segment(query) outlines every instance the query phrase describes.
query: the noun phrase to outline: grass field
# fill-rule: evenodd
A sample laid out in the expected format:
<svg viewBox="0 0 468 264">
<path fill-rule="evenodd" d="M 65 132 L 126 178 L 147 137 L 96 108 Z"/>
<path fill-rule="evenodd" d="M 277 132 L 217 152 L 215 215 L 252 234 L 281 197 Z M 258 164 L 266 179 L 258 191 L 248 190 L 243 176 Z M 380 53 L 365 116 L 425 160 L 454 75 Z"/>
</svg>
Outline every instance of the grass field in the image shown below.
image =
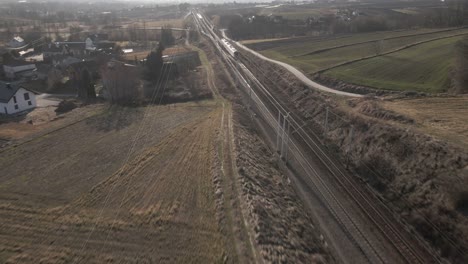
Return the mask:
<svg viewBox="0 0 468 264">
<path fill-rule="evenodd" d="M 373 41 L 397 37 L 403 37 L 407 36 L 410 40 L 420 34 L 433 33 L 435 35 L 423 35 L 419 38 L 425 39 L 440 36 L 451 35 L 455 32 L 438 32 L 441 30 L 425 29 L 420 29 L 416 30 L 394 31 L 387 31 L 368 33 L 349 35 L 344 35 L 333 37 L 318 39 L 317 38 L 305 39 L 298 38 L 296 42 L 292 41 L 285 45 L 278 45 L 275 47 L 268 49 L 269 52 L 287 57 L 304 55 L 308 53 L 323 49 L 353 44 L 357 45 L 362 42 Z M 400 41 L 407 41 L 405 37 L 404 39 L 400 39 Z M 255 50 L 259 48 L 254 46 Z M 459 32 L 468 32 L 468 31 L 461 31 Z M 258 47 L 261 48 L 261 43 Z"/>
<path fill-rule="evenodd" d="M 446 91 L 450 84 L 450 68 L 453 62 L 454 56 L 454 44 L 463 37 L 456 37 L 430 42 L 403 50 L 398 52 L 365 60 L 336 68 L 324 73 L 327 75 L 351 83 L 384 89 L 393 90 L 410 90 L 434 93 Z"/>
<path fill-rule="evenodd" d="M 342 63 L 392 51 L 413 44 L 439 38 L 447 38 L 433 41 L 393 53 L 339 67 L 325 72 L 325 75 L 353 83 L 382 89 L 399 90 L 409 90 L 433 92 L 441 92 L 447 89 L 449 70 L 453 57 L 453 44 L 462 37 L 450 37 L 461 34 L 468 34 L 468 29 L 462 29 L 447 31 L 437 31 L 426 29 L 394 32 L 381 32 L 365 34 L 359 34 L 328 39 L 306 41 L 302 40 L 291 40 L 285 44 L 280 44 L 274 48 L 270 46 L 275 42 L 254 43 L 250 45 L 263 54 L 271 58 L 285 62 L 294 66 L 310 75 Z M 268 49 L 262 49 L 262 45 L 268 45 Z"/>
<path fill-rule="evenodd" d="M 222 109 L 213 102 L 182 103 L 175 106 L 154 106 L 149 108 L 147 118 L 143 121 L 146 108 L 128 108 L 116 107 L 78 123 L 21 145 L 0 152 L 0 226 L 0 263 L 147 263 L 176 262 L 221 263 L 228 251 L 215 216 L 215 193 L 212 175 L 216 133 L 221 119 Z M 141 127 L 143 131 L 133 149 L 132 142 Z"/>
</svg>

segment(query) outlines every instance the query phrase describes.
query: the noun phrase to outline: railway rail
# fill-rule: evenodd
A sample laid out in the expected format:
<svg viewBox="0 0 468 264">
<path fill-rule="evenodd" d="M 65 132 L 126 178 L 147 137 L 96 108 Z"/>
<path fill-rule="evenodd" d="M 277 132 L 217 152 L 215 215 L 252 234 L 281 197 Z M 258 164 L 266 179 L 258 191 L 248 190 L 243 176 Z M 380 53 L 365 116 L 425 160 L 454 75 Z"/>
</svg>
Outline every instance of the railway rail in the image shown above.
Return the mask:
<svg viewBox="0 0 468 264">
<path fill-rule="evenodd" d="M 281 149 L 286 141 L 286 154 L 291 156 L 291 162 L 298 165 L 308 176 L 307 181 L 313 185 L 316 192 L 327 208 L 349 237 L 364 254 L 369 263 L 393 263 L 393 261 L 386 258 L 381 249 L 375 246 L 373 240 L 369 238 L 365 230 L 355 218 L 346 205 L 342 203 L 330 187 L 330 183 L 323 178 L 309 161 L 311 155 L 317 158 L 329 172 L 333 179 L 347 195 L 393 247 L 406 263 L 442 263 L 442 261 L 418 240 L 410 236 L 405 229 L 403 224 L 397 221 L 391 211 L 374 193 L 359 185 L 345 170 L 341 164 L 337 163 L 323 146 L 318 136 L 301 125 L 305 123 L 294 111 L 290 111 L 284 102 L 280 102 L 255 76 L 246 65 L 258 67 L 251 59 L 241 54 L 236 58 L 230 55 L 219 45 L 220 37 L 214 32 L 213 28 L 206 19 L 198 12 L 194 18 L 200 31 L 211 40 L 231 72 L 236 78 L 240 84 L 251 108 L 271 129 L 281 140 Z M 283 126 L 279 123 L 283 116 Z M 289 134 L 290 129 L 296 133 Z"/>
</svg>

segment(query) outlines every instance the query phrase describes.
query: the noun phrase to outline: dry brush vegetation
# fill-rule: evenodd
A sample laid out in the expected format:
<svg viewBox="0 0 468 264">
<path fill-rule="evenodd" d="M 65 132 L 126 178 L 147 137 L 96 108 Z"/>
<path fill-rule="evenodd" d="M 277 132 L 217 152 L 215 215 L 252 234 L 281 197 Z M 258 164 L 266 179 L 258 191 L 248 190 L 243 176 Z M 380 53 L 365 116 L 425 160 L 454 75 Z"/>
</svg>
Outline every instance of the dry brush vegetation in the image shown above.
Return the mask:
<svg viewBox="0 0 468 264">
<path fill-rule="evenodd" d="M 279 98 L 307 122 L 306 128 L 322 136 L 326 146 L 358 177 L 371 186 L 378 192 L 387 205 L 393 208 L 397 216 L 410 224 L 412 232 L 417 232 L 423 237 L 445 257 L 456 263 L 465 263 L 468 257 L 465 253 L 468 246 L 467 238 L 468 234 L 466 212 L 466 197 L 468 182 L 468 154 L 463 145 L 456 145 L 442 137 L 437 138 L 426 134 L 427 130 L 422 130 L 417 127 L 422 119 L 415 115 L 407 116 L 398 111 L 385 109 L 371 98 L 346 100 L 344 107 L 342 99 L 320 93 L 305 86 L 285 70 L 272 64 L 257 61 L 258 73 L 261 77 L 261 71 L 277 73 L 264 80 Z M 328 131 L 323 130 L 327 106 L 334 114 L 330 114 L 328 120 Z M 457 122 L 467 122 L 460 114 Z"/>
</svg>

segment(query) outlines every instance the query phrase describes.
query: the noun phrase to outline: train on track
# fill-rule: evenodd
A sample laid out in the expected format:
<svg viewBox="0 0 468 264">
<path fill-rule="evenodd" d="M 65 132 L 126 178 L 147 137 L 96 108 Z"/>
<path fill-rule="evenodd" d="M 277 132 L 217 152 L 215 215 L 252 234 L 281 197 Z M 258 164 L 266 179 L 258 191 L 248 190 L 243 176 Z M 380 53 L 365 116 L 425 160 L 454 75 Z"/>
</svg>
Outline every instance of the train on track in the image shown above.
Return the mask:
<svg viewBox="0 0 468 264">
<path fill-rule="evenodd" d="M 220 42 L 220 43 L 229 54 L 234 57 L 237 57 L 239 53 L 236 48 L 233 47 L 226 39 L 222 38 Z"/>
</svg>

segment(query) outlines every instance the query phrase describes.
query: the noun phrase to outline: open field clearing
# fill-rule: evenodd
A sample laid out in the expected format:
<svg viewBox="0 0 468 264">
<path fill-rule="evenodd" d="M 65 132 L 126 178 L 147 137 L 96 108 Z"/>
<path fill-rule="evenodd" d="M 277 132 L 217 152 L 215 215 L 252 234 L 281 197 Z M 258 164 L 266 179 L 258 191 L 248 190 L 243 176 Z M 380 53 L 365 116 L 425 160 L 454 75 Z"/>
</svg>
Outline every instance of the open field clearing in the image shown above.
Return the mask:
<svg viewBox="0 0 468 264">
<path fill-rule="evenodd" d="M 374 42 L 370 42 L 337 48 L 329 49 L 332 47 L 351 44 L 355 42 L 338 44 L 342 41 L 346 42 L 350 40 L 347 38 L 337 39 L 331 42 L 327 41 L 315 44 L 314 43 L 308 44 L 306 48 L 298 48 L 288 47 L 294 51 L 284 52 L 272 49 L 261 51 L 262 54 L 274 59 L 282 61 L 297 67 L 306 73 L 312 74 L 316 72 L 344 62 L 391 51 L 405 46 L 410 44 L 442 37 L 447 37 L 459 34 L 468 34 L 468 29 L 462 30 L 443 32 L 405 37 Z M 322 52 L 318 51 L 322 49 L 328 49 Z M 315 46 L 314 49 L 310 47 Z M 312 54 L 306 55 L 308 53 Z"/>
<path fill-rule="evenodd" d="M 121 26 L 124 28 L 139 27 L 143 28 L 145 26 L 146 28 L 150 28 L 168 26 L 175 28 L 182 28 L 184 23 L 184 19 L 167 19 L 157 20 L 147 19 L 149 20 L 143 19 L 138 19 L 137 21 L 129 23 L 123 23 Z"/>
<path fill-rule="evenodd" d="M 450 69 L 454 59 L 454 44 L 468 34 L 468 29 L 461 29 L 428 33 L 426 29 L 419 31 L 412 31 L 414 35 L 408 36 L 409 31 L 360 34 L 349 37 L 343 37 L 330 40 L 321 40 L 307 42 L 297 39 L 296 43 L 291 39 L 292 44 L 280 44 L 276 47 L 271 48 L 271 42 L 250 44 L 263 54 L 271 58 L 291 64 L 309 75 L 325 70 L 324 75 L 358 85 L 362 85 L 380 89 L 395 90 L 410 90 L 434 93 L 446 91 L 450 84 Z M 352 63 L 329 70 L 326 70 L 337 65 L 367 57 L 371 58 Z M 267 45 L 268 49 L 262 50 L 262 45 Z"/>
<path fill-rule="evenodd" d="M 410 90 L 433 93 L 446 91 L 450 84 L 450 68 L 455 57 L 454 48 L 455 43 L 463 37 L 454 37 L 430 42 L 416 46 L 397 52 L 365 60 L 336 68 L 329 71 L 325 72 L 326 75 L 355 84 L 368 86 L 376 88 L 392 90 Z"/>
<path fill-rule="evenodd" d="M 292 6 L 279 6 L 275 7 L 267 7 L 261 10 L 260 15 L 270 15 L 281 16 L 286 19 L 305 19 L 311 17 L 318 17 L 333 14 L 337 11 L 337 9 L 331 8 L 316 8 Z"/>
<path fill-rule="evenodd" d="M 449 36 L 459 33 L 468 32 L 468 30 L 456 29 L 418 29 L 416 30 L 386 31 L 345 35 L 338 35 L 334 37 L 304 37 L 292 38 L 286 43 L 280 39 L 275 40 L 267 43 L 260 43 L 257 45 L 251 45 L 250 47 L 258 51 L 262 51 L 269 52 L 273 54 L 278 54 L 278 56 L 289 57 L 305 55 L 319 50 L 326 49 L 348 45 L 358 45 L 364 42 L 384 40 L 394 38 L 401 38 L 405 39 L 418 37 L 419 34 L 424 39 L 429 39 L 440 36 Z"/>
<path fill-rule="evenodd" d="M 216 132 L 220 124 L 222 109 L 210 101 L 165 106 L 152 106 L 143 122 L 145 108 L 124 108 L 118 107 L 27 143 L 7 150 L 0 154 L 0 165 L 3 171 L 0 177 L 0 263 L 69 263 L 138 262 L 151 263 L 172 262 L 185 263 L 189 262 L 208 263 L 221 262 L 227 253 L 224 240 L 215 217 L 215 195 L 212 174 Z M 126 162 L 139 127 L 143 131 Z"/>
</svg>

